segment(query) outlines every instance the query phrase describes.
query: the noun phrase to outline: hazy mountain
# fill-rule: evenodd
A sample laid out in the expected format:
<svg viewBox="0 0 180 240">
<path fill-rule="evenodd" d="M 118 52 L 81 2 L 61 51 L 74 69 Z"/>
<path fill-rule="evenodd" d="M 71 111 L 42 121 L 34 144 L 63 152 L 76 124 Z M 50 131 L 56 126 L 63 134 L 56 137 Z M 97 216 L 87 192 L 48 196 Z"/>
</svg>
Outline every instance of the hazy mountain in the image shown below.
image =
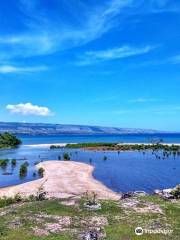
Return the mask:
<svg viewBox="0 0 180 240">
<path fill-rule="evenodd" d="M 7 122 L 0 122 L 0 132 L 4 132 L 7 131 L 16 134 L 40 135 L 45 135 L 66 134 L 147 134 L 158 133 L 160 132 L 155 130 L 149 129 L 144 129 L 126 128 L 106 127 L 94 126 L 74 125 L 53 124 L 41 123 L 27 123 Z"/>
</svg>

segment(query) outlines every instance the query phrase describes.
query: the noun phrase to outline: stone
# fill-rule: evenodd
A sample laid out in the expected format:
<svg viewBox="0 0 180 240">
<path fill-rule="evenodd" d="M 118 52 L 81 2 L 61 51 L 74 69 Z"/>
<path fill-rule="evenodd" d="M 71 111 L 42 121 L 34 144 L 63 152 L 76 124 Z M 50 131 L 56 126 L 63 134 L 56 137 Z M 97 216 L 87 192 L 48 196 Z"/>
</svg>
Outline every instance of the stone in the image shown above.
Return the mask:
<svg viewBox="0 0 180 240">
<path fill-rule="evenodd" d="M 100 210 L 101 208 L 101 204 L 99 203 L 91 204 L 87 203 L 84 203 L 84 207 L 89 210 Z"/>
</svg>

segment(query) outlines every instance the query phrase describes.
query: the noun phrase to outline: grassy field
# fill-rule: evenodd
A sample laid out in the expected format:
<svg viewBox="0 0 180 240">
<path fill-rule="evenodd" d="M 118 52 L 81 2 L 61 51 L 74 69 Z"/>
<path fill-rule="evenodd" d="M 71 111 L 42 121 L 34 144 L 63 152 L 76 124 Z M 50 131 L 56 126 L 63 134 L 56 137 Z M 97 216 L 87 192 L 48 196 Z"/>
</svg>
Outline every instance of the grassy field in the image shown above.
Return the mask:
<svg viewBox="0 0 180 240">
<path fill-rule="evenodd" d="M 156 240 L 171 239 L 180 239 L 180 201 L 171 202 L 163 200 L 156 196 L 146 196 L 133 199 L 125 199 L 117 202 L 111 201 L 101 201 L 102 206 L 101 210 L 93 211 L 86 210 L 83 204 L 85 200 L 76 201 L 75 205 L 71 206 L 67 206 L 68 201 L 52 200 L 47 200 L 41 201 L 20 203 L 11 205 L 0 209 L 0 240 L 36 240 L 40 239 L 45 240 L 70 240 L 83 239 L 82 234 L 92 229 L 99 232 L 101 239 L 112 240 L 121 240 L 140 239 L 145 240 L 152 239 Z M 172 230 L 171 234 L 144 234 L 137 237 L 133 230 L 137 227 L 141 227 L 144 229 L 151 229 Z M 137 203 L 129 207 L 128 203 L 134 203 Z"/>
</svg>

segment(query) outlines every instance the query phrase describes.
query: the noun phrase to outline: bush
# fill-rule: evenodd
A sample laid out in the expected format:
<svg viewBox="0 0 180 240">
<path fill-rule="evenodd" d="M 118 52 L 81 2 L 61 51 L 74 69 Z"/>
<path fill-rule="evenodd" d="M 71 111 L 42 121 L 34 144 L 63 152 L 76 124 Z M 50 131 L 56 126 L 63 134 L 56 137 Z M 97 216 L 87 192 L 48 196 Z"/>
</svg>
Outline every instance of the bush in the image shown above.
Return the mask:
<svg viewBox="0 0 180 240">
<path fill-rule="evenodd" d="M 8 164 L 9 160 L 7 159 L 0 159 L 0 167 L 6 167 Z"/>
<path fill-rule="evenodd" d="M 11 165 L 14 166 L 16 165 L 16 159 L 12 159 L 11 161 Z"/>
<path fill-rule="evenodd" d="M 20 167 L 19 174 L 21 178 L 26 176 L 27 172 L 27 168 L 26 164 L 22 164 Z"/>
<path fill-rule="evenodd" d="M 44 169 L 42 167 L 38 169 L 38 173 L 40 177 L 43 177 L 44 173 Z"/>
<path fill-rule="evenodd" d="M 45 191 L 43 186 L 40 186 L 38 189 L 36 197 L 37 202 L 38 201 L 42 201 L 46 199 L 46 195 L 47 193 Z"/>
<path fill-rule="evenodd" d="M 2 134 L 0 134 L 0 148 L 16 147 L 17 146 L 22 143 L 20 139 L 19 139 L 15 136 L 14 135 L 7 132 L 6 132 Z"/>
<path fill-rule="evenodd" d="M 70 157 L 68 153 L 64 153 L 63 155 L 63 159 L 66 161 L 69 161 L 70 159 Z"/>
<path fill-rule="evenodd" d="M 171 193 L 176 199 L 180 199 L 180 185 L 178 185 Z"/>
</svg>

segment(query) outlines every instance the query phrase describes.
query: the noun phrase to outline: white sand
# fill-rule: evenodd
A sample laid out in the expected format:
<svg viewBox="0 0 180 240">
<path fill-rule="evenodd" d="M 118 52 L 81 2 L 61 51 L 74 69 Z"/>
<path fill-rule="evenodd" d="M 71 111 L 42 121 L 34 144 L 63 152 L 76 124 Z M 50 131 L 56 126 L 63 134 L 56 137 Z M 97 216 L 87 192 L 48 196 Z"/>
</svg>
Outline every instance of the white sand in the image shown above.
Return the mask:
<svg viewBox="0 0 180 240">
<path fill-rule="evenodd" d="M 22 145 L 26 147 L 41 148 L 48 148 L 53 145 L 57 146 L 64 147 L 68 144 L 66 143 L 54 143 L 50 144 L 36 144 L 24 145 Z"/>
<path fill-rule="evenodd" d="M 54 197 L 58 198 L 79 197 L 83 195 L 88 191 L 89 193 L 96 192 L 98 199 L 109 199 L 118 200 L 121 196 L 109 189 L 100 182 L 94 179 L 92 175 L 93 167 L 90 165 L 82 163 L 69 161 L 68 162 L 64 161 L 47 161 L 37 165 L 38 168 L 43 167 L 45 171 L 43 178 L 29 182 L 14 186 L 4 188 L 0 188 L 0 197 L 5 196 L 14 196 L 15 194 L 19 194 L 23 196 L 36 195 L 39 187 L 42 186 L 47 193 L 47 197 L 50 198 Z"/>
</svg>

